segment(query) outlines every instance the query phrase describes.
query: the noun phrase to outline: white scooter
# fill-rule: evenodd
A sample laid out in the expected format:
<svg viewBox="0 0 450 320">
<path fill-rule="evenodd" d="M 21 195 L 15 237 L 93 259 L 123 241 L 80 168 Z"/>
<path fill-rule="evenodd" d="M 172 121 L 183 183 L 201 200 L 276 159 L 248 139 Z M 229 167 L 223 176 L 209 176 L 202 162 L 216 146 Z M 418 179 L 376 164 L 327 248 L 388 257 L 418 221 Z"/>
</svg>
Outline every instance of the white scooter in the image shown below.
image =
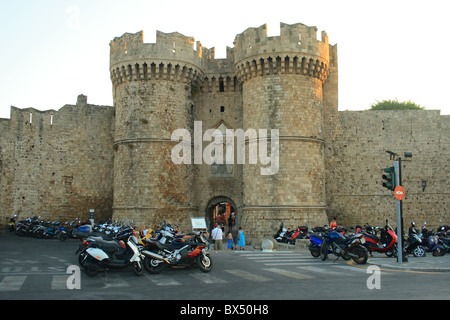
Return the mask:
<svg viewBox="0 0 450 320">
<path fill-rule="evenodd" d="M 96 276 L 101 271 L 107 271 L 112 268 L 125 268 L 132 265 L 132 271 L 139 276 L 143 274 L 144 267 L 143 262 L 143 257 L 140 252 L 138 246 L 138 240 L 132 230 L 127 230 L 117 237 L 118 241 L 108 241 L 97 238 L 90 248 L 86 250 L 84 269 L 86 274 L 89 276 Z"/>
</svg>

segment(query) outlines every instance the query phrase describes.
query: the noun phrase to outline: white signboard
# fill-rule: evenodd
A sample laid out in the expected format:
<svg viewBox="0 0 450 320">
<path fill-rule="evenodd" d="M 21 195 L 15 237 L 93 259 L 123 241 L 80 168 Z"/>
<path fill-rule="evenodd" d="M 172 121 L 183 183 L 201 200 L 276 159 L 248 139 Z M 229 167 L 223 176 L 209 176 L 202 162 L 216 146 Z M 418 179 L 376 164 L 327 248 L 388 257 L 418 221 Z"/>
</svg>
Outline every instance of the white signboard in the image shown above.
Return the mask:
<svg viewBox="0 0 450 320">
<path fill-rule="evenodd" d="M 192 228 L 193 230 L 198 229 L 207 229 L 206 224 L 205 218 L 192 218 L 191 216 Z"/>
</svg>

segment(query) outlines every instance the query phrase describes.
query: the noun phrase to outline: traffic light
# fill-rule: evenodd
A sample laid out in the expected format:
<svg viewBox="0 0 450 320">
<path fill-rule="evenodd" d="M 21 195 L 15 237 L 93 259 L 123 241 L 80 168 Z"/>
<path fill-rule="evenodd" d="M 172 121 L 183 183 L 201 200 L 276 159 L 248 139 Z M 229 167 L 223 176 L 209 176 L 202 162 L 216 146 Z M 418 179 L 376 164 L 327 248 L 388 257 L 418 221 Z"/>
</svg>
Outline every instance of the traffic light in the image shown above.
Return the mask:
<svg viewBox="0 0 450 320">
<path fill-rule="evenodd" d="M 395 188 L 397 183 L 396 184 L 395 174 L 395 170 L 394 166 L 392 166 L 388 168 L 384 168 L 383 171 L 386 172 L 386 173 L 382 175 L 383 180 L 385 180 L 382 184 L 382 186 L 392 191 L 394 191 Z"/>
</svg>

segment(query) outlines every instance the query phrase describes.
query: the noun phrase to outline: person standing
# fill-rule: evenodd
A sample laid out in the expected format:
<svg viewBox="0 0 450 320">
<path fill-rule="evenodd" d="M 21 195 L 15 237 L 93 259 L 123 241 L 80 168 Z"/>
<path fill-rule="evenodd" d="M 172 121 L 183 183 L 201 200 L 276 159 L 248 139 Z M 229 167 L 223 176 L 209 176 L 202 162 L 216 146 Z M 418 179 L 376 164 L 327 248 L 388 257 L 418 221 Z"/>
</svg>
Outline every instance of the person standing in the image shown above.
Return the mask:
<svg viewBox="0 0 450 320">
<path fill-rule="evenodd" d="M 216 223 L 214 228 L 211 233 L 211 236 L 214 241 L 214 249 L 217 250 L 222 250 L 222 241 L 223 233 L 221 228 L 219 228 L 217 223 Z"/>
<path fill-rule="evenodd" d="M 337 226 L 337 224 L 336 217 L 333 217 L 333 219 L 330 223 L 330 227 L 331 229 L 335 229 Z"/>
<path fill-rule="evenodd" d="M 228 241 L 227 249 L 232 250 L 233 248 L 233 238 L 231 232 L 229 232 L 227 237 Z"/>
<path fill-rule="evenodd" d="M 243 229 L 242 231 L 242 227 L 239 227 L 238 240 L 239 249 L 242 250 L 244 250 L 245 244 L 245 235 Z"/>
<path fill-rule="evenodd" d="M 233 246 L 235 250 L 237 249 L 238 245 L 238 230 L 236 226 L 237 225 L 234 225 L 231 231 L 231 232 L 233 239 Z"/>
</svg>

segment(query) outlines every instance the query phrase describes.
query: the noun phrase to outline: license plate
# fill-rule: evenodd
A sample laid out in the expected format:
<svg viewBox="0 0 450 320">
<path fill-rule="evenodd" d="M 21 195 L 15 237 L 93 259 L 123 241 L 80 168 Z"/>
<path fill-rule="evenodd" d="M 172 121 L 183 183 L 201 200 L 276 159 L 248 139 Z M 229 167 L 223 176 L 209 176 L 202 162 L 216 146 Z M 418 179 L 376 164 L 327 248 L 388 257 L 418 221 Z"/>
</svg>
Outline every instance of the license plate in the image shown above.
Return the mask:
<svg viewBox="0 0 450 320">
<path fill-rule="evenodd" d="M 361 238 L 361 242 L 363 245 L 366 241 L 365 238 Z"/>
</svg>

